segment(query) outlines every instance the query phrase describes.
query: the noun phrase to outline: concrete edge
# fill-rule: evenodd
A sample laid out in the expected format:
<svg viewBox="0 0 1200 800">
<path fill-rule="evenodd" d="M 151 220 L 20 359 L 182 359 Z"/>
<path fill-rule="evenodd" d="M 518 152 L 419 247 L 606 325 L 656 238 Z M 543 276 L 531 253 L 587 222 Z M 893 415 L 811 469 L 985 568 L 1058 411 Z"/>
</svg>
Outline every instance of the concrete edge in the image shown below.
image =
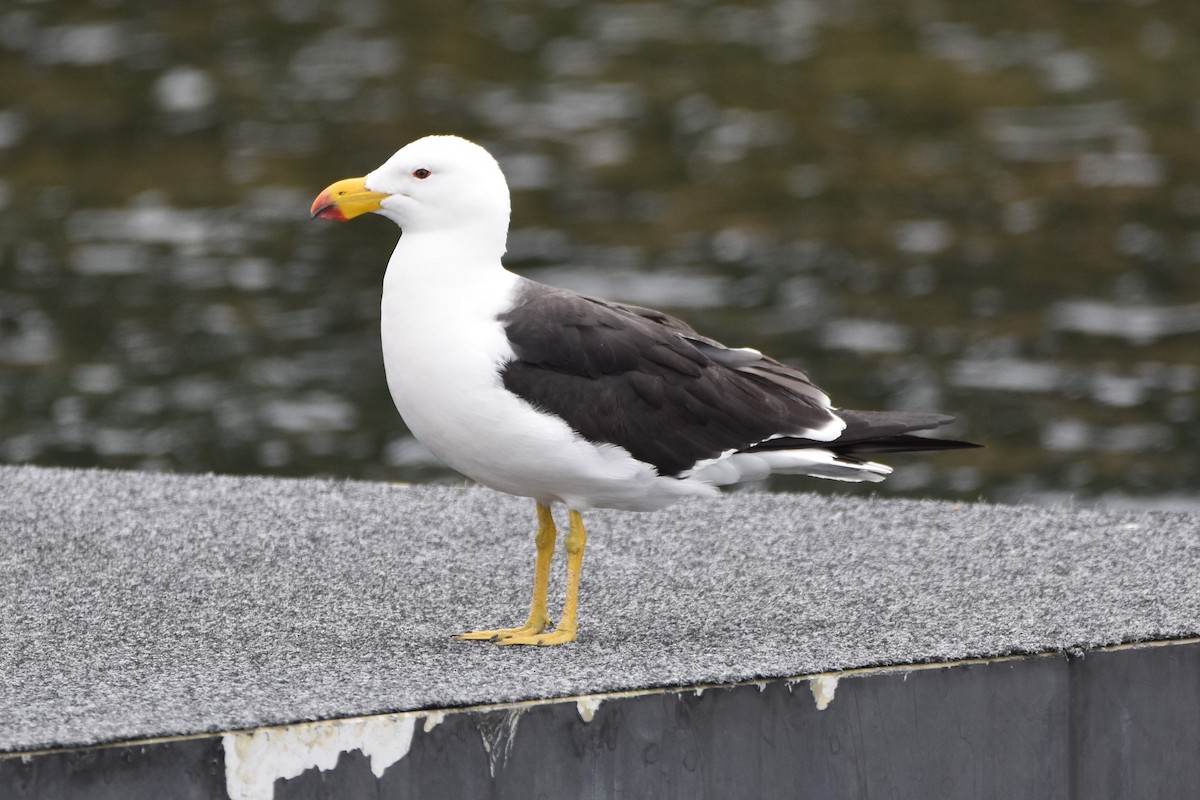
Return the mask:
<svg viewBox="0 0 1200 800">
<path fill-rule="evenodd" d="M 19 758 L 28 760 L 34 757 L 119 748 L 138 747 L 224 737 L 227 741 L 236 737 L 250 737 L 261 733 L 320 730 L 346 725 L 358 725 L 374 721 L 413 722 L 424 720 L 424 732 L 430 731 L 451 714 L 486 714 L 499 711 L 520 713 L 537 707 L 575 703 L 583 722 L 589 722 L 596 709 L 606 701 L 670 694 L 701 694 L 706 691 L 754 686 L 764 689 L 767 685 L 780 683 L 790 687 L 805 682 L 809 683 L 819 711 L 832 700 L 837 683 L 842 679 L 902 674 L 960 667 L 979 666 L 1111 652 L 1199 644 L 1200 635 L 1178 638 L 1132 641 L 1092 647 L 952 660 L 881 665 L 790 676 L 756 678 L 734 682 L 663 686 L 529 700 L 380 713 L 367 715 L 307 720 L 273 725 L 156 737 L 115 740 L 91 744 L 22 751 L 0 751 L 0 761 Z"/>
</svg>

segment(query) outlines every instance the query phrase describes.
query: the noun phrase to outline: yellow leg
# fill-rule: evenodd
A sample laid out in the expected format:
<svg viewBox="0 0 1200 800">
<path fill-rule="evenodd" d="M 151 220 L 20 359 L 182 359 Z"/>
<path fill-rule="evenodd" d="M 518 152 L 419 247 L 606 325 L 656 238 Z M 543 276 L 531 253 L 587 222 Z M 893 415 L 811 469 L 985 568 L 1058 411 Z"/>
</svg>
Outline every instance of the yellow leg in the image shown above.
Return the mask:
<svg viewBox="0 0 1200 800">
<path fill-rule="evenodd" d="M 577 630 L 578 593 L 583 556 L 586 542 L 586 532 L 580 512 L 572 510 L 569 515 L 570 527 L 565 540 L 567 555 L 567 586 L 562 618 L 556 629 L 551 633 L 534 632 L 523 634 L 506 635 L 496 640 L 497 645 L 534 645 L 545 646 L 556 645 L 574 641 Z"/>
<path fill-rule="evenodd" d="M 542 633 L 550 624 L 547 608 L 547 595 L 551 564 L 557 533 L 550 507 L 540 503 L 537 503 L 538 527 L 535 539 L 537 555 L 530 613 L 525 623 L 517 628 L 472 631 L 454 636 L 455 640 L 493 640 L 515 636 L 523 636 Z"/>
</svg>

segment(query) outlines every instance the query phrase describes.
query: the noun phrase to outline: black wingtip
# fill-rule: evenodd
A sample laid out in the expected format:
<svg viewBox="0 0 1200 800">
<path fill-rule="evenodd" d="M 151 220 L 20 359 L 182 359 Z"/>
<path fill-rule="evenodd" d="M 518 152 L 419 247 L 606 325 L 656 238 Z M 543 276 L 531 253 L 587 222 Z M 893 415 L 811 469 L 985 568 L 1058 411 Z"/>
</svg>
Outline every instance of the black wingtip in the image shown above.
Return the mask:
<svg viewBox="0 0 1200 800">
<path fill-rule="evenodd" d="M 943 439 L 905 434 L 844 444 L 830 443 L 828 449 L 841 454 L 920 452 L 983 448 L 982 444 L 957 440 Z"/>
</svg>

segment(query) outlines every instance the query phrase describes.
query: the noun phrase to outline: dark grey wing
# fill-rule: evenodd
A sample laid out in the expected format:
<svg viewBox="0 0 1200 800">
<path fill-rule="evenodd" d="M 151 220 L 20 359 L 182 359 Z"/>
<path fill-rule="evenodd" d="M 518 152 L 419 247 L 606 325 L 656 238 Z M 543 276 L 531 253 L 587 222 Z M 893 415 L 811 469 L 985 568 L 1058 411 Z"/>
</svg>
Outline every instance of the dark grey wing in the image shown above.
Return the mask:
<svg viewBox="0 0 1200 800">
<path fill-rule="evenodd" d="M 717 341 L 701 335 L 684 322 L 660 311 L 627 304 L 620 304 L 587 298 L 593 302 L 646 319 L 676 334 L 693 346 L 712 361 L 769 383 L 777 384 L 782 389 L 806 397 L 818 407 L 830 409 L 830 399 L 825 393 L 813 384 L 806 374 L 796 368 L 785 365 L 751 348 L 730 348 Z"/>
<path fill-rule="evenodd" d="M 982 445 L 970 442 L 911 435 L 913 431 L 931 430 L 955 422 L 955 417 L 934 412 L 888 411 L 862 411 L 834 408 L 833 412 L 845 423 L 845 427 L 834 441 L 788 436 L 777 436 L 744 449 L 749 452 L 814 447 L 824 447 L 844 457 L 867 453 L 905 452 L 976 448 Z M 782 364 L 750 348 L 729 348 L 716 341 L 700 335 L 685 323 L 660 311 L 629 305 L 608 304 L 634 314 L 645 317 L 676 332 L 715 362 L 787 386 L 790 390 L 809 396 L 820 405 L 829 407 L 829 398 L 809 380 L 808 376 L 799 370 Z"/>
<path fill-rule="evenodd" d="M 502 367 L 503 386 L 541 410 L 560 416 L 580 435 L 592 442 L 617 444 L 664 475 L 678 475 L 699 462 L 781 435 L 803 437 L 841 427 L 826 398 L 803 374 L 748 350 L 734 350 L 700 336 L 683 322 L 651 309 L 608 303 L 528 281 L 521 285 L 513 310 L 499 316 L 517 358 Z"/>
</svg>

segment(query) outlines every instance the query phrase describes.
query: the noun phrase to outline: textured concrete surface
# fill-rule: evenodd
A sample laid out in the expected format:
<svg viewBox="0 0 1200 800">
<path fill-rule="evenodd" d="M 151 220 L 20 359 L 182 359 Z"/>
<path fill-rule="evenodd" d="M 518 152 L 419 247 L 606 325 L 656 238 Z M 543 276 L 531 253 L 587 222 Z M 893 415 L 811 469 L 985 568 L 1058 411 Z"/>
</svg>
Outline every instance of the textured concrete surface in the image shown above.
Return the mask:
<svg viewBox="0 0 1200 800">
<path fill-rule="evenodd" d="M 482 490 L 373 484 L 3 467 L 0 481 L 0 752 L 235 729 L 379 712 L 438 708 L 659 686 L 686 686 L 859 667 L 1074 649 L 1200 634 L 1200 517 L 1186 514 L 1090 511 L 790 495 L 739 494 L 656 513 L 590 512 L 578 643 L 555 649 L 518 649 L 449 641 L 449 634 L 472 627 L 520 622 L 526 607 L 533 560 L 533 503 Z M 556 559 L 552 599 L 560 597 L 562 564 Z"/>
</svg>

